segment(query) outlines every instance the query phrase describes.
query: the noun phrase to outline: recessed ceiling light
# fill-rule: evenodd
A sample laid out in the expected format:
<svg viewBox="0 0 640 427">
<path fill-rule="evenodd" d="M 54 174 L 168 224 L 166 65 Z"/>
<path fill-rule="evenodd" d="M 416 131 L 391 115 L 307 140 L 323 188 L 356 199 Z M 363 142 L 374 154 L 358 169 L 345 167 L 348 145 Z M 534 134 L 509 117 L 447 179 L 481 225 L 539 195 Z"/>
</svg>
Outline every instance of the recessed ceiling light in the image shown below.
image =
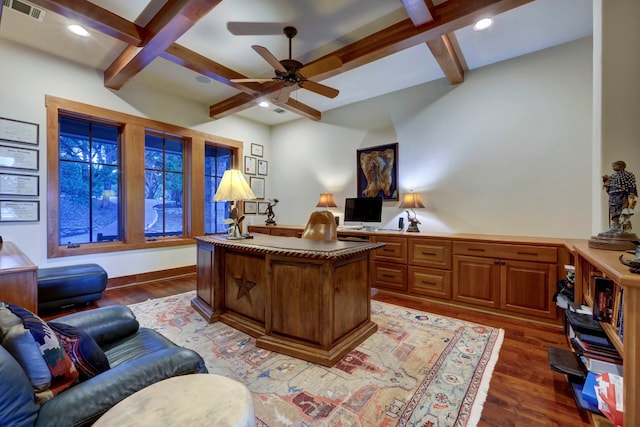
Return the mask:
<svg viewBox="0 0 640 427">
<path fill-rule="evenodd" d="M 196 80 L 201 83 L 210 83 L 212 80 L 209 78 L 203 75 L 199 75 L 195 77 Z"/>
<path fill-rule="evenodd" d="M 493 19 L 491 18 L 483 18 L 476 22 L 473 26 L 474 30 L 479 31 L 484 30 L 490 27 L 493 23 Z"/>
<path fill-rule="evenodd" d="M 79 25 L 73 24 L 67 26 L 68 30 L 77 35 L 83 37 L 88 37 L 90 34 L 86 29 Z"/>
<path fill-rule="evenodd" d="M 269 103 L 265 101 L 263 101 L 259 103 L 258 106 L 263 108 L 267 108 L 269 107 Z"/>
</svg>

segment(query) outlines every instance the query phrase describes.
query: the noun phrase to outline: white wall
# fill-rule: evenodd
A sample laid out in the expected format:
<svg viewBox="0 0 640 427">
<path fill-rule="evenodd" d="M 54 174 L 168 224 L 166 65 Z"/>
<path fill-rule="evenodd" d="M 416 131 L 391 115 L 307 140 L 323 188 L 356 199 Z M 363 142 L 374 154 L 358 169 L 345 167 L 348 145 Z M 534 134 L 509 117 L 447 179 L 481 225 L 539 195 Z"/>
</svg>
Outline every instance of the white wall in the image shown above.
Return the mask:
<svg viewBox="0 0 640 427">
<path fill-rule="evenodd" d="M 0 116 L 40 124 L 39 160 L 40 164 L 40 221 L 36 223 L 16 223 L 0 224 L 0 233 L 4 240 L 15 242 L 26 255 L 40 267 L 95 262 L 103 266 L 111 278 L 195 264 L 195 245 L 183 247 L 133 251 L 52 259 L 47 259 L 46 243 L 46 122 L 45 95 L 51 95 L 194 129 L 245 142 L 245 152 L 249 152 L 251 142 L 265 145 L 265 159 L 270 160 L 268 148 L 271 128 L 239 117 L 230 117 L 212 122 L 208 116 L 208 105 L 201 105 L 166 94 L 140 83 L 134 78 L 117 92 L 104 88 L 102 72 L 59 59 L 0 38 Z"/>
<path fill-rule="evenodd" d="M 418 211 L 422 231 L 439 231 L 488 234 L 588 238 L 591 232 L 591 191 L 594 181 L 591 171 L 592 93 L 591 37 L 469 72 L 463 84 L 453 87 L 442 79 L 325 113 L 322 123 L 301 120 L 273 127 L 271 153 L 274 160 L 274 195 L 282 201 L 276 210 L 276 220 L 283 224 L 304 224 L 322 192 L 334 192 L 339 206 L 334 212 L 342 215 L 345 197 L 356 197 L 356 149 L 399 141 L 399 187 L 402 193 L 411 190 L 419 192 L 427 207 Z M 397 202 L 386 202 L 383 211 L 383 227 L 395 227 L 399 216 L 404 215 Z"/>
</svg>

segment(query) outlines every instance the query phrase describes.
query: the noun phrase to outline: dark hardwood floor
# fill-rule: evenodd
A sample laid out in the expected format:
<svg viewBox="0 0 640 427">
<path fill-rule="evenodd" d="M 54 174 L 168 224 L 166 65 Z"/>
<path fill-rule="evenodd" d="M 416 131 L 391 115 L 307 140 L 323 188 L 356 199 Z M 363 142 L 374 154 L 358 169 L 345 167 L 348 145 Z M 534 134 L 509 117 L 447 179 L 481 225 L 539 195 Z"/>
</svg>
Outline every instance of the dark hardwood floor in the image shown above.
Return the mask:
<svg viewBox="0 0 640 427">
<path fill-rule="evenodd" d="M 479 427 L 518 426 L 569 426 L 574 427 L 591 426 L 588 413 L 577 409 L 569 386 L 563 374 L 551 371 L 548 366 L 547 346 L 568 348 L 566 338 L 560 329 L 519 320 L 505 318 L 432 303 L 380 294 L 375 294 L 374 299 L 381 301 L 503 329 L 505 333 L 498 362 L 495 368 Z M 195 275 L 140 284 L 133 286 L 106 290 L 100 300 L 90 307 L 73 307 L 60 312 L 41 313 L 46 320 L 76 311 L 117 304 L 125 305 L 184 292 L 195 290 Z"/>
</svg>

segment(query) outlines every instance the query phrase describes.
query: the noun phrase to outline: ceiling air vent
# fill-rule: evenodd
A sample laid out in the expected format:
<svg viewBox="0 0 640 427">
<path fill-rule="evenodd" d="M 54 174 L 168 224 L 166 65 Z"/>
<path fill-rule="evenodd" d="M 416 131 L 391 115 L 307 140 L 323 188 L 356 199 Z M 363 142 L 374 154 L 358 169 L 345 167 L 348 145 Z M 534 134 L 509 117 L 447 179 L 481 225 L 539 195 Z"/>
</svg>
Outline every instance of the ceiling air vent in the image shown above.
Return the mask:
<svg viewBox="0 0 640 427">
<path fill-rule="evenodd" d="M 283 114 L 287 111 L 281 108 L 276 108 L 278 109 L 274 109 L 273 111 L 279 114 Z"/>
<path fill-rule="evenodd" d="M 43 21 L 45 14 L 45 10 L 37 7 L 25 2 L 18 0 L 3 0 L 3 5 L 10 9 L 26 15 L 38 21 Z"/>
</svg>

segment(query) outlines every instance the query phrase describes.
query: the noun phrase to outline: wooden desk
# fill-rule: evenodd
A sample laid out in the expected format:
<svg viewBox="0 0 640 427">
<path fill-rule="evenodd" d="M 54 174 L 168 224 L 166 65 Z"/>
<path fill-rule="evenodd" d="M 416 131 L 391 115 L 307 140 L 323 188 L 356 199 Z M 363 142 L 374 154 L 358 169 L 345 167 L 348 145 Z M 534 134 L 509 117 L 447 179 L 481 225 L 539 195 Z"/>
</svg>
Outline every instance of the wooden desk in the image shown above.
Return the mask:
<svg viewBox="0 0 640 427">
<path fill-rule="evenodd" d="M 327 366 L 331 366 L 377 330 L 377 325 L 371 322 L 370 264 L 373 250 L 385 245 L 379 243 L 329 242 L 257 234 L 253 239 L 239 240 L 227 240 L 226 236 L 197 237 L 197 295 L 191 305 L 209 322 L 221 321 L 256 338 L 256 346 Z"/>
<path fill-rule="evenodd" d="M 38 304 L 37 297 L 37 266 L 11 242 L 3 242 L 0 246 L 0 301 L 8 302 L 26 309 L 37 315 Z"/>
</svg>

